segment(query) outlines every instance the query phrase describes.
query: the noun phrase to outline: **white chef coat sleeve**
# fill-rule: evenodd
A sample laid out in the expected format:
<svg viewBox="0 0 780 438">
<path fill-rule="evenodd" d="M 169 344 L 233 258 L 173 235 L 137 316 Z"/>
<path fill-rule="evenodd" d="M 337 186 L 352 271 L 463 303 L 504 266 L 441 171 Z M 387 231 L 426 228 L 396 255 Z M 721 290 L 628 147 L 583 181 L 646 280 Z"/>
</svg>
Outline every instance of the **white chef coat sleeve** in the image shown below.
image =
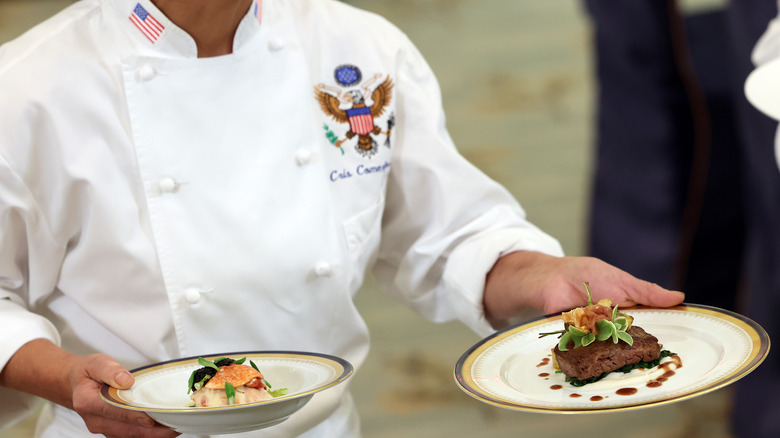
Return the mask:
<svg viewBox="0 0 780 438">
<path fill-rule="evenodd" d="M 775 59 L 780 55 L 780 16 L 771 19 L 769 23 L 768 27 L 759 39 L 752 52 L 751 58 L 754 65 L 759 66 Z M 780 10 L 780 1 L 778 1 L 778 10 Z"/>
<path fill-rule="evenodd" d="M 48 339 L 59 345 L 60 339 L 58 332 L 50 321 L 28 310 L 30 294 L 30 284 L 28 273 L 37 267 L 31 267 L 29 260 L 30 248 L 39 239 L 50 240 L 50 235 L 41 222 L 36 220 L 30 221 L 30 210 L 33 206 L 30 194 L 26 187 L 9 167 L 4 159 L 0 156 L 0 248 L 0 334 L 0 371 L 21 346 L 32 340 L 41 338 Z M 19 420 L 33 410 L 39 400 L 35 397 L 4 387 L 0 387 L 0 429 L 7 427 Z"/>
<path fill-rule="evenodd" d="M 408 48 L 400 57 L 396 87 L 396 126 L 393 135 L 392 169 L 389 176 L 382 227 L 383 233 L 374 274 L 389 293 L 433 321 L 459 319 L 480 335 L 486 335 L 494 331 L 485 318 L 482 300 L 486 275 L 500 256 L 519 250 L 532 250 L 555 255 L 563 255 L 559 243 L 526 220 L 525 212 L 509 192 L 464 159 L 457 151 L 446 129 L 439 87 L 433 73 L 417 49 L 408 41 Z"/>
<path fill-rule="evenodd" d="M 780 57 L 780 15 L 770 20 L 767 28 L 754 47 L 751 56 L 752 61 L 757 68 L 764 65 Z M 780 168 L 780 127 L 778 127 L 775 136 L 775 156 L 778 167 Z M 780 11 L 780 1 L 778 1 L 778 11 Z"/>
</svg>

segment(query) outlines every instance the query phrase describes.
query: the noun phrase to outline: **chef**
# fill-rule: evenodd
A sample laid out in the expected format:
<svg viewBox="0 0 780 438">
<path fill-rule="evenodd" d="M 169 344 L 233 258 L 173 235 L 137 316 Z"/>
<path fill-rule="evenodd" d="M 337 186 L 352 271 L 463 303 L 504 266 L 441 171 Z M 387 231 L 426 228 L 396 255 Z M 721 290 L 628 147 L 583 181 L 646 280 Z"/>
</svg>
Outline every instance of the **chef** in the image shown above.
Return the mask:
<svg viewBox="0 0 780 438">
<path fill-rule="evenodd" d="M 104 383 L 127 389 L 134 382 L 127 369 L 179 357 L 242 350 L 302 350 L 337 355 L 359 367 L 368 352 L 368 332 L 352 301 L 369 267 L 388 293 L 434 321 L 459 319 L 481 335 L 489 334 L 514 314 L 530 307 L 551 313 L 585 303 L 581 283 L 589 280 L 596 299 L 609 296 L 622 306 L 638 303 L 666 306 L 681 302 L 683 295 L 649 284 L 595 259 L 562 257 L 560 244 L 525 220 L 524 212 L 509 193 L 459 156 L 446 131 L 437 82 L 419 53 L 401 32 L 379 17 L 330 0 L 192 0 L 82 0 L 0 49 L 0 322 L 0 422 L 8 424 L 30 410 L 34 394 L 48 400 L 39 420 L 37 435 L 79 437 L 92 432 L 115 436 L 168 437 L 176 434 L 142 414 L 112 407 L 99 400 L 98 388 Z M 288 421 L 246 436 L 358 437 L 360 428 L 346 384 L 321 393 Z"/>
<path fill-rule="evenodd" d="M 773 340 L 780 334 L 780 320 L 777 316 L 780 311 L 780 226 L 780 169 L 780 137 L 777 133 L 777 121 L 780 117 L 780 19 L 777 15 L 780 2 L 738 2 L 741 20 L 757 33 L 764 31 L 751 51 L 753 66 L 746 66 L 745 93 L 748 101 L 764 114 L 745 114 L 740 120 L 746 126 L 753 140 L 752 147 L 744 151 L 744 160 L 749 168 L 752 183 L 746 200 L 750 201 L 754 241 L 748 280 L 749 301 L 746 314 L 764 327 Z M 780 436 L 780 419 L 777 414 L 780 410 L 780 356 L 776 353 L 769 355 L 760 368 L 737 384 L 733 415 L 734 435 L 738 437 L 765 438 Z M 755 43 L 754 38 L 744 42 Z M 749 50 L 746 46 L 746 58 Z"/>
</svg>

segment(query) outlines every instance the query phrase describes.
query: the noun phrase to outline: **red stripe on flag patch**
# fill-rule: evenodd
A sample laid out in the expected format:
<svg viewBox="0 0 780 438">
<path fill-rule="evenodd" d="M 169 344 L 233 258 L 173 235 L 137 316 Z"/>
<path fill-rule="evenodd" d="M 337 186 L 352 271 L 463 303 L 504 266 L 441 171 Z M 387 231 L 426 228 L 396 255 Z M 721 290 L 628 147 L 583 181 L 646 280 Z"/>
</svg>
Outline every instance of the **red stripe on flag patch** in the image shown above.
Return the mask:
<svg viewBox="0 0 780 438">
<path fill-rule="evenodd" d="M 138 3 L 129 17 L 130 21 L 154 44 L 164 30 L 164 26 L 150 14 Z"/>
</svg>

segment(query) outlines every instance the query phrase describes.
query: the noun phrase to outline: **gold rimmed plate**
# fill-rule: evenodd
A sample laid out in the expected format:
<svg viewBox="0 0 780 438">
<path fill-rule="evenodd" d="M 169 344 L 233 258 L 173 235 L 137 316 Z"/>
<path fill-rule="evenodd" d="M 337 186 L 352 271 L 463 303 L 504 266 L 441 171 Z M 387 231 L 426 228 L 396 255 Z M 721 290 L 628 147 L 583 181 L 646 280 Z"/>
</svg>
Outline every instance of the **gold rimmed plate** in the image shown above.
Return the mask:
<svg viewBox="0 0 780 438">
<path fill-rule="evenodd" d="M 270 400 L 222 407 L 194 407 L 187 391 L 188 382 L 191 372 L 201 367 L 197 356 L 163 362 L 132 370 L 135 380 L 134 386 L 127 390 L 120 390 L 104 385 L 101 389 L 101 397 L 108 403 L 120 408 L 145 412 L 156 421 L 182 433 L 201 434 L 222 434 L 243 432 L 264 428 L 283 422 L 310 401 L 315 394 L 345 381 L 353 372 L 353 366 L 344 359 L 324 354 L 287 351 L 250 351 L 214 354 L 202 357 L 211 361 L 220 357 L 239 359 L 245 357 L 255 363 L 274 389 L 287 388 L 287 394 Z"/>
<path fill-rule="evenodd" d="M 601 380 L 578 388 L 567 383 L 563 374 L 556 372 L 552 365 L 551 351 L 558 341 L 552 336 L 539 338 L 540 333 L 560 330 L 564 327 L 559 314 L 542 317 L 498 332 L 480 341 L 463 354 L 455 366 L 454 375 L 456 382 L 463 391 L 480 401 L 508 409 L 533 412 L 570 414 L 608 412 L 644 408 L 689 399 L 726 386 L 745 376 L 761 364 L 770 349 L 770 340 L 765 330 L 755 322 L 734 312 L 702 305 L 686 304 L 670 308 L 633 307 L 620 310 L 634 317 L 634 324 L 657 337 L 664 348 L 678 354 L 682 365 L 671 364 L 646 370 L 634 370 L 629 373 L 612 373 Z"/>
</svg>

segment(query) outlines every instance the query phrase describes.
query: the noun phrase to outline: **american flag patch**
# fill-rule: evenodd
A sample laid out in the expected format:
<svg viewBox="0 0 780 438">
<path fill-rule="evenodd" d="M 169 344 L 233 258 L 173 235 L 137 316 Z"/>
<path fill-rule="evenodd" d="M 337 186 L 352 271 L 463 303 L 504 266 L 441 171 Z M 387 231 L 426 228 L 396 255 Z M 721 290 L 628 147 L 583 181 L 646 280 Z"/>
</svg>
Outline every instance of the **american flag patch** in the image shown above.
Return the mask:
<svg viewBox="0 0 780 438">
<path fill-rule="evenodd" d="M 255 0 L 254 6 L 253 9 L 253 14 L 259 24 L 262 22 L 262 0 Z"/>
<path fill-rule="evenodd" d="M 138 2 L 129 18 L 142 33 L 154 44 L 164 30 L 164 26 L 158 21 L 142 6 Z"/>
</svg>

